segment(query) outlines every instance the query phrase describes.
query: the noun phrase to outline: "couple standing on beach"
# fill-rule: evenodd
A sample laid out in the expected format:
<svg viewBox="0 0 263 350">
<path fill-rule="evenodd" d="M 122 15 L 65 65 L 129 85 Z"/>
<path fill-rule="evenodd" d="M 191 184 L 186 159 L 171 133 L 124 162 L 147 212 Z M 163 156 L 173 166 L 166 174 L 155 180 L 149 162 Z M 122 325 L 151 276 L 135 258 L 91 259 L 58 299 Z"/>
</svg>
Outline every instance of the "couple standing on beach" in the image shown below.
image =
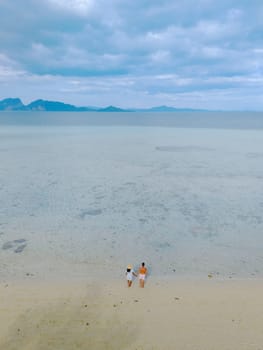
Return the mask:
<svg viewBox="0 0 263 350">
<path fill-rule="evenodd" d="M 136 274 L 132 268 L 132 266 L 130 265 L 127 266 L 126 275 L 128 287 L 131 287 L 133 279 L 133 277 L 137 277 L 137 275 L 139 275 L 139 279 L 140 287 L 143 288 L 144 288 L 144 284 L 147 273 L 147 268 L 145 267 L 145 263 L 143 262 L 140 267 L 138 272 Z"/>
</svg>

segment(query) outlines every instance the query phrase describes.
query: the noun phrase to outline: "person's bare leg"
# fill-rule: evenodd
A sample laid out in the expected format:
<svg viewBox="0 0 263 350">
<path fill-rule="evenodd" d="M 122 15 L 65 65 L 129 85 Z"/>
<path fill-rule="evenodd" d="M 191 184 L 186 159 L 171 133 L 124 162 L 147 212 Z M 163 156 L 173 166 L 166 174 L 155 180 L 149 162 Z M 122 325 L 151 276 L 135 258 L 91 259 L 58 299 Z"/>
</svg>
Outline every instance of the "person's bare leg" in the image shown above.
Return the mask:
<svg viewBox="0 0 263 350">
<path fill-rule="evenodd" d="M 132 283 L 132 281 L 128 281 L 128 287 L 131 287 Z"/>
<path fill-rule="evenodd" d="M 144 280 L 142 279 L 140 279 L 140 287 L 143 288 L 144 288 Z"/>
</svg>

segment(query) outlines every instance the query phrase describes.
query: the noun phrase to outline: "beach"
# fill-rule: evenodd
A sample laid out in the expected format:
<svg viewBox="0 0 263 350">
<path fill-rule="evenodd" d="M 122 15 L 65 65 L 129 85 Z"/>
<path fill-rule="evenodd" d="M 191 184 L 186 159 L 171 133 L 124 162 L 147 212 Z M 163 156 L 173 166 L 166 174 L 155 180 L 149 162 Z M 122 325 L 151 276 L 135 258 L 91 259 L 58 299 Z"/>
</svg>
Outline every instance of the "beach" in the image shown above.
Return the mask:
<svg viewBox="0 0 263 350">
<path fill-rule="evenodd" d="M 144 125 L 137 125 L 130 114 L 125 116 L 126 125 L 116 125 L 120 118 L 105 116 L 100 125 L 94 125 L 97 116 L 54 115 L 33 113 L 23 119 L 10 112 L 0 124 L 0 194 L 1 198 L 0 219 L 0 350 L 48 350 L 107 349 L 148 350 L 152 349 L 201 350 L 262 350 L 263 338 L 263 305 L 262 301 L 263 277 L 262 156 L 263 142 L 262 131 L 254 128 L 223 128 L 224 120 L 229 120 L 229 114 L 215 120 L 221 127 L 211 129 L 204 122 L 202 128 L 192 127 L 202 116 L 175 115 L 179 125 L 166 126 L 166 117 L 159 114 L 158 125 L 154 126 L 155 117 L 135 116 Z M 126 266 L 131 263 L 136 271 L 144 260 L 150 274 L 145 289 L 140 289 L 136 279 L 131 289 L 127 288 L 125 277 Z M 237 126 L 240 120 L 250 121 L 243 115 L 232 117 Z"/>
<path fill-rule="evenodd" d="M 263 321 L 263 304 L 262 299 L 263 281 L 255 280 L 219 280 L 215 278 L 199 280 L 160 280 L 151 276 L 144 289 L 138 287 L 138 281 L 135 281 L 131 288 L 127 288 L 125 280 L 119 280 L 96 282 L 81 280 L 44 282 L 31 280 L 27 282 L 13 282 L 9 284 L 1 284 L 0 289 L 1 308 L 0 317 L 1 330 L 0 335 L 0 349 L 11 350 L 44 350 L 107 349 L 148 350 L 153 349 L 206 350 L 253 350 L 262 349 L 263 339 L 262 325 Z"/>
<path fill-rule="evenodd" d="M 0 304 L 0 350 L 263 350 L 263 1 L 189 0 L 184 1 L 56 0 L 0 0 Z"/>
</svg>

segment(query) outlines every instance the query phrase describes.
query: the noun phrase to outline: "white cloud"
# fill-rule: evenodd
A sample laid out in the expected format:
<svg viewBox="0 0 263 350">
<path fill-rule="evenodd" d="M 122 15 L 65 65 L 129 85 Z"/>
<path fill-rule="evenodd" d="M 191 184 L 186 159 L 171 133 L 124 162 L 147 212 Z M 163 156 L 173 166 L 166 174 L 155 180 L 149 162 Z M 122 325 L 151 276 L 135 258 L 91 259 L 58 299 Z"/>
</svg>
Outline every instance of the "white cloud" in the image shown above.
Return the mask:
<svg viewBox="0 0 263 350">
<path fill-rule="evenodd" d="M 52 51 L 49 47 L 44 45 L 41 43 L 39 43 L 33 42 L 31 47 L 30 56 L 36 59 L 37 60 L 45 60 L 46 64 L 48 58 L 52 57 Z"/>
<path fill-rule="evenodd" d="M 211 103 L 205 96 L 223 103 L 224 97 L 230 104 L 231 94 L 235 105 L 238 93 L 245 99 L 249 96 L 252 107 L 257 99 L 253 95 L 258 96 L 263 89 L 262 76 L 263 67 L 262 12 L 263 8 L 260 1 L 256 0 L 249 3 L 245 0 L 220 1 L 208 0 L 187 0 L 183 2 L 163 0 L 162 4 L 156 0 L 135 0 L 131 1 L 115 0 L 45 0 L 41 2 L 26 0 L 27 6 L 18 0 L 0 2 L 0 80 L 0 100 L 3 95 L 13 95 L 12 91 L 30 100 L 36 98 L 57 99 L 76 104 L 114 104 L 123 106 L 176 103 L 187 106 L 194 103 L 194 97 L 200 93 L 201 101 L 207 106 Z"/>
<path fill-rule="evenodd" d="M 227 53 L 226 52 L 226 51 L 219 47 L 208 46 L 204 46 L 203 48 L 202 46 L 201 55 L 202 53 L 203 57 L 210 58 L 224 58 Z"/>
<path fill-rule="evenodd" d="M 93 0 L 47 0 L 51 3 L 54 4 L 62 9 L 66 10 L 67 11 L 71 11 L 76 13 L 81 16 L 84 15 L 84 16 L 88 14 L 92 8 L 93 4 L 94 4 Z"/>
<path fill-rule="evenodd" d="M 8 79 L 12 79 L 17 77 L 20 76 L 24 76 L 25 72 L 21 69 L 19 69 L 18 64 L 5 55 L 0 53 L 0 80 L 8 82 Z"/>
<path fill-rule="evenodd" d="M 168 63 L 170 61 L 171 57 L 171 55 L 169 51 L 165 50 L 158 50 L 151 54 L 151 58 L 153 62 L 158 64 L 163 63 Z"/>
</svg>

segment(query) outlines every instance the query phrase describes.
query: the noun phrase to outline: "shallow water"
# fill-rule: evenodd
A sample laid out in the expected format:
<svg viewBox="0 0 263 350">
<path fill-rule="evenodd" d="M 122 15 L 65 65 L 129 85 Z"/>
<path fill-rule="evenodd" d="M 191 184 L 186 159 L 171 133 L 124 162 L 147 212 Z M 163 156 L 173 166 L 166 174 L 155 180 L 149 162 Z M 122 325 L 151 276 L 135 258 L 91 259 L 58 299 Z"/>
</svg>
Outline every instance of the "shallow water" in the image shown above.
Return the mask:
<svg viewBox="0 0 263 350">
<path fill-rule="evenodd" d="M 20 125 L 3 122 L 0 129 L 0 194 L 1 202 L 0 213 L 1 275 L 37 274 L 44 270 L 46 274 L 58 271 L 60 266 L 64 266 L 68 274 L 86 273 L 95 276 L 121 276 L 127 263 L 138 265 L 142 260 L 146 261 L 152 275 L 203 275 L 212 274 L 225 277 L 263 277 L 263 271 L 263 196 L 263 131 L 251 128 L 247 129 L 194 127 L 134 126 L 129 125 L 97 126 L 84 123 L 80 125 L 50 125 L 53 123 L 23 124 L 20 119 Z"/>
</svg>

